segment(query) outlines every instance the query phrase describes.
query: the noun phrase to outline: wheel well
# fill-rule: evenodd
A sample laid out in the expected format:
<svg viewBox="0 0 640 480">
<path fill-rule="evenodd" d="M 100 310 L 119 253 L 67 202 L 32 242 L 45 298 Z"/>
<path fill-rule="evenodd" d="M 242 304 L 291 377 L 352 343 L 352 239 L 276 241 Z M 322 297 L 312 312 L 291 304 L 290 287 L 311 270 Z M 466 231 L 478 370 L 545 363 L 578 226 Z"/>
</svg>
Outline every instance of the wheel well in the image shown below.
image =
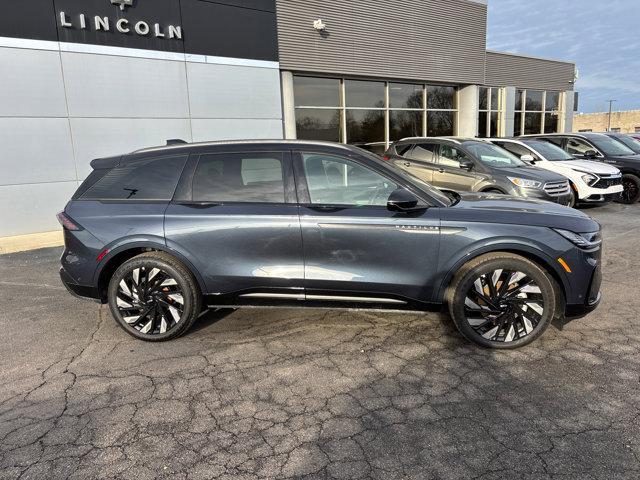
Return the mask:
<svg viewBox="0 0 640 480">
<path fill-rule="evenodd" d="M 483 188 L 480 192 L 482 193 L 491 192 L 498 192 L 502 194 L 506 194 L 505 193 L 502 189 L 495 187 L 489 186 L 491 187 L 487 187 Z"/>
<path fill-rule="evenodd" d="M 567 296 L 566 287 L 560 276 L 554 267 L 546 260 L 532 253 L 515 249 L 499 249 L 501 250 L 483 252 L 469 259 L 452 272 L 446 284 L 446 289 L 444 289 L 443 294 L 449 288 L 457 272 L 468 263 L 483 255 L 499 253 L 509 253 L 523 257 L 540 266 L 544 271 L 549 273 L 555 281 L 556 286 L 559 290 L 563 308 L 566 304 L 566 300 Z"/>
<path fill-rule="evenodd" d="M 139 247 L 130 249 L 120 252 L 108 260 L 108 261 L 99 274 L 98 283 L 98 292 L 103 303 L 106 303 L 107 299 L 107 291 L 110 279 L 117 268 L 128 260 L 140 254 L 160 250 L 146 247 Z"/>
</svg>

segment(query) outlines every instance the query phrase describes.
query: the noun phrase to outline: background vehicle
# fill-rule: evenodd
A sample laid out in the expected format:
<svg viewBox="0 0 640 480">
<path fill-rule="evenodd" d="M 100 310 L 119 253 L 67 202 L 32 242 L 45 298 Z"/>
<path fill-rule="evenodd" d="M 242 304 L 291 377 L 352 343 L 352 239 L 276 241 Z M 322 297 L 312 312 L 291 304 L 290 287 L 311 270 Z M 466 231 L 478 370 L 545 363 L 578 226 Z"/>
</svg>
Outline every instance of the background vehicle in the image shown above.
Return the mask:
<svg viewBox="0 0 640 480">
<path fill-rule="evenodd" d="M 576 133 L 571 134 L 552 134 L 525 136 L 520 138 L 534 139 L 533 138 L 546 140 L 558 146 L 576 158 L 600 161 L 620 169 L 623 175 L 622 179 L 623 189 L 620 199 L 621 203 L 631 204 L 640 201 L 640 155 L 636 155 L 630 148 L 608 136 L 600 133 Z"/>
<path fill-rule="evenodd" d="M 581 315 L 595 308 L 600 300 L 600 225 L 580 212 L 547 202 L 499 196 L 445 194 L 359 148 L 320 142 L 258 141 L 181 145 L 143 150 L 129 155 L 92 161 L 93 171 L 58 217 L 64 227 L 66 248 L 61 259 L 61 278 L 71 292 L 107 303 L 120 326 L 136 338 L 153 341 L 166 340 L 182 335 L 195 321 L 204 306 L 282 305 L 329 306 L 430 310 L 447 301 L 456 326 L 470 340 L 485 347 L 514 348 L 529 343 L 541 334 L 555 315 Z"/>
<path fill-rule="evenodd" d="M 408 138 L 395 143 L 385 153 L 384 159 L 439 188 L 460 191 L 484 192 L 506 194 L 522 197 L 543 199 L 564 205 L 569 205 L 571 201 L 571 191 L 567 178 L 561 175 L 531 166 L 505 150 L 488 142 L 473 139 L 431 138 Z"/>
<path fill-rule="evenodd" d="M 640 140 L 634 138 L 631 134 L 627 134 L 610 132 L 605 132 L 604 134 L 622 143 L 636 154 L 640 154 Z"/>
<path fill-rule="evenodd" d="M 577 159 L 552 143 L 541 140 L 522 139 L 524 140 L 496 138 L 490 141 L 519 157 L 524 161 L 529 160 L 537 167 L 556 172 L 568 178 L 572 189 L 572 198 L 571 207 L 578 203 L 604 203 L 618 198 L 623 189 L 622 184 L 622 177 L 620 171 L 616 168 L 600 162 Z"/>
</svg>

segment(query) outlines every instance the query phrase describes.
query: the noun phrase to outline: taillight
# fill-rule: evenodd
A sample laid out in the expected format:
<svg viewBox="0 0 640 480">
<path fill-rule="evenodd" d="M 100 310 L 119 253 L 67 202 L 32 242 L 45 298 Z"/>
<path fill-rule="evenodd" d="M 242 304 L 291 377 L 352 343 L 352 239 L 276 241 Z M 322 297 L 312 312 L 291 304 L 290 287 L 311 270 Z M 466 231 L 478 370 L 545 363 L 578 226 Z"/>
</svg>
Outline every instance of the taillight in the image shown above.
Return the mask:
<svg viewBox="0 0 640 480">
<path fill-rule="evenodd" d="M 391 160 L 391 157 L 388 155 L 383 155 L 382 159 L 385 161 L 387 161 Z"/>
<path fill-rule="evenodd" d="M 73 231 L 78 231 L 83 230 L 83 228 L 63 212 L 57 213 L 57 218 L 59 222 L 62 226 L 68 230 Z"/>
</svg>

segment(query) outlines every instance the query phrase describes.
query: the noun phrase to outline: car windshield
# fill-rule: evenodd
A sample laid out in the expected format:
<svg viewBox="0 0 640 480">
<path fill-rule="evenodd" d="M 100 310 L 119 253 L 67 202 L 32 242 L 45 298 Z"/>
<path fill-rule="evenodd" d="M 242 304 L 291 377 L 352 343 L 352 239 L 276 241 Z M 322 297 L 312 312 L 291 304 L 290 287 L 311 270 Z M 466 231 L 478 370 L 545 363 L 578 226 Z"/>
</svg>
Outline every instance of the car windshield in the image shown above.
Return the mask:
<svg viewBox="0 0 640 480">
<path fill-rule="evenodd" d="M 600 138 L 588 138 L 592 143 L 606 155 L 613 156 L 630 156 L 635 154 L 633 150 L 626 146 L 622 143 L 609 137 L 603 136 Z"/>
<path fill-rule="evenodd" d="M 394 173 L 405 179 L 410 183 L 416 185 L 419 189 L 448 206 L 451 206 L 454 202 L 451 198 L 430 184 L 402 169 L 396 166 L 391 162 L 386 162 L 376 155 L 359 147 L 355 147 L 359 153 L 373 160 L 377 163 L 384 166 L 385 168 L 393 170 Z"/>
<path fill-rule="evenodd" d="M 469 152 L 476 158 L 486 165 L 497 168 L 504 168 L 521 167 L 526 165 L 524 162 L 509 152 L 495 145 L 482 142 L 466 142 L 464 145 Z"/>
<path fill-rule="evenodd" d="M 559 147 L 549 142 L 543 141 L 528 141 L 523 142 L 538 152 L 545 159 L 549 161 L 559 161 L 576 160 L 573 156 L 569 154 Z"/>
<path fill-rule="evenodd" d="M 615 139 L 623 143 L 632 150 L 636 153 L 640 153 L 640 141 L 630 136 L 621 136 L 619 137 L 615 137 Z"/>
</svg>

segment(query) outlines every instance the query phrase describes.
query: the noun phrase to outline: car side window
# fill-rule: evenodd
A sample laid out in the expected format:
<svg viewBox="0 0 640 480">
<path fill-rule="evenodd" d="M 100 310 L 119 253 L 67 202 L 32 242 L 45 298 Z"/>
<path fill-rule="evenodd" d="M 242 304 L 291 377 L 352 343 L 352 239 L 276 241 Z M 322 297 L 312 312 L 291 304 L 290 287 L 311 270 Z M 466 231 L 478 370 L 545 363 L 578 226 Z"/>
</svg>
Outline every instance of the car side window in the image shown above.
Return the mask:
<svg viewBox="0 0 640 480">
<path fill-rule="evenodd" d="M 459 168 L 461 163 L 465 161 L 472 161 L 466 153 L 459 149 L 448 145 L 442 145 L 440 150 L 439 163 L 440 165 L 450 167 Z"/>
<path fill-rule="evenodd" d="M 80 196 L 81 200 L 171 200 L 186 161 L 187 155 L 168 156 L 157 158 L 149 158 L 127 162 L 110 170 Z"/>
<path fill-rule="evenodd" d="M 532 152 L 526 148 L 521 145 L 513 143 L 507 142 L 496 142 L 497 145 L 515 155 L 519 158 L 525 155 L 530 155 L 536 158 L 537 156 Z"/>
<path fill-rule="evenodd" d="M 346 158 L 322 154 L 302 153 L 303 165 L 311 202 L 313 204 L 363 206 L 386 206 L 390 194 L 398 188 L 397 184 L 378 173 L 351 160 Z"/>
<path fill-rule="evenodd" d="M 597 151 L 592 145 L 585 141 L 581 139 L 577 138 L 570 138 L 567 142 L 566 150 L 569 154 L 573 155 L 584 156 L 585 152 L 590 151 Z"/>
<path fill-rule="evenodd" d="M 193 201 L 222 203 L 229 202 L 262 203 L 285 203 L 285 192 L 283 172 L 283 153 L 274 153 L 250 152 L 248 153 L 233 153 L 205 154 L 201 156 L 194 175 L 192 191 Z"/>
<path fill-rule="evenodd" d="M 433 144 L 424 143 L 420 144 L 416 144 L 414 148 L 404 157 L 408 159 L 430 163 L 436 163 L 437 153 L 438 144 Z"/>
</svg>

